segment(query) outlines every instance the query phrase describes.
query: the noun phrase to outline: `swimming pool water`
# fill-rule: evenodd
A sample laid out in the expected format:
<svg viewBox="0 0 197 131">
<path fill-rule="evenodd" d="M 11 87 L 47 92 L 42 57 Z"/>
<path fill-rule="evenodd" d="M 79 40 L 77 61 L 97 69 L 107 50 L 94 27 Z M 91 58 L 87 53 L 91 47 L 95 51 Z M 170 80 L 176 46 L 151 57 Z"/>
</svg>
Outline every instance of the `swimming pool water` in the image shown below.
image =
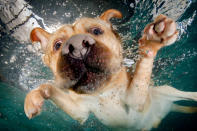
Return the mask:
<svg viewBox="0 0 197 131">
<path fill-rule="evenodd" d="M 129 17 L 128 21 L 121 23 L 120 21 L 116 22 L 113 20 L 116 27 L 123 38 L 125 53 L 124 52 L 125 57 L 132 59 L 137 59 L 136 54 L 137 45 L 136 42 L 139 38 L 143 29 L 147 23 L 151 22 L 156 15 L 163 13 L 176 20 L 180 33 L 178 41 L 173 45 L 160 50 L 154 64 L 153 75 L 152 77 L 155 85 L 162 85 L 167 84 L 184 91 L 197 91 L 197 72 L 196 68 L 197 62 L 197 18 L 196 14 L 197 8 L 197 1 L 179 1 L 165 0 L 167 1 L 158 0 L 152 1 L 148 0 L 140 1 L 137 0 L 135 4 L 135 11 L 131 18 L 128 13 L 129 6 L 123 5 L 122 1 L 96 1 L 92 2 L 86 1 L 53 1 L 39 1 L 38 3 L 32 0 L 28 0 L 29 4 L 34 7 L 32 10 L 43 18 L 49 27 L 54 28 L 64 23 L 72 23 L 77 17 L 88 16 L 94 17 L 98 15 L 103 11 L 110 8 L 116 8 L 122 11 L 126 15 L 124 19 L 128 16 Z M 43 65 L 40 57 L 42 53 L 37 53 L 37 47 L 32 47 L 30 43 L 22 44 L 7 35 L 1 33 L 0 42 L 0 130 L 51 130 L 55 131 L 64 130 L 77 130 L 94 131 L 92 130 L 102 131 L 115 130 L 115 129 L 107 127 L 100 123 L 92 113 L 88 121 L 83 125 L 81 125 L 76 121 L 71 118 L 61 110 L 48 101 L 46 101 L 41 114 L 32 120 L 28 120 L 23 111 L 23 105 L 25 96 L 29 89 L 35 88 L 42 83 L 53 78 L 52 74 L 48 68 Z M 152 130 L 197 130 L 196 124 L 197 118 L 197 114 L 169 113 L 157 129 Z M 197 103 L 180 101 L 179 104 L 197 106 Z"/>
</svg>

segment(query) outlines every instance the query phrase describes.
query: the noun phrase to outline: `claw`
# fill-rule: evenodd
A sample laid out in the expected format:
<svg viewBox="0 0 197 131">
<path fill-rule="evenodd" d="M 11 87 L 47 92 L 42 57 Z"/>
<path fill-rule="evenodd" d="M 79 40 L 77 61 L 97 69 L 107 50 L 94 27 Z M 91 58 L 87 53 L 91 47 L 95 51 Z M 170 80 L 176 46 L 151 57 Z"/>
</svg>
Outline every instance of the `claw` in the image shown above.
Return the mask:
<svg viewBox="0 0 197 131">
<path fill-rule="evenodd" d="M 30 119 L 36 115 L 37 113 L 37 109 L 33 108 L 29 110 L 27 114 L 26 114 L 29 119 Z"/>
</svg>

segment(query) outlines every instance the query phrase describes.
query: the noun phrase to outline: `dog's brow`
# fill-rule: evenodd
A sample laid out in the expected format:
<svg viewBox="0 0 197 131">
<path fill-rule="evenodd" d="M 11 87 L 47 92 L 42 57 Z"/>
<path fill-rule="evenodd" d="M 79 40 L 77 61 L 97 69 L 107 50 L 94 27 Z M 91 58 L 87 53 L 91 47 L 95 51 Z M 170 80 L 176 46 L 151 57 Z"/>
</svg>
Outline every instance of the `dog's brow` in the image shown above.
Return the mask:
<svg viewBox="0 0 197 131">
<path fill-rule="evenodd" d="M 84 18 L 78 19 L 71 25 L 74 27 L 78 24 L 84 23 L 85 20 L 87 22 L 92 21 L 89 23 L 94 24 L 100 26 L 104 26 L 108 28 L 111 28 L 111 24 L 108 23 L 96 17 L 97 18 Z"/>
</svg>

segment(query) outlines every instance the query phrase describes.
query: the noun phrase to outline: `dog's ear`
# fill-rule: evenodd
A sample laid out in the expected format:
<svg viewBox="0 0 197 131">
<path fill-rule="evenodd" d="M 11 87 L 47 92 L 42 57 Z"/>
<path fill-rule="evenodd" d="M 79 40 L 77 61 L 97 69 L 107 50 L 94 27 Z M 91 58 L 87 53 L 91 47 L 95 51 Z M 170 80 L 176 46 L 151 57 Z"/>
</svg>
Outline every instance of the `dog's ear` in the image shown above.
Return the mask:
<svg viewBox="0 0 197 131">
<path fill-rule="evenodd" d="M 42 50 L 45 51 L 48 43 L 49 37 L 50 39 L 51 34 L 41 28 L 37 27 L 38 28 L 35 28 L 31 31 L 30 38 L 33 44 L 35 42 L 40 42 L 41 44 Z"/>
<path fill-rule="evenodd" d="M 110 9 L 101 14 L 100 19 L 104 20 L 108 22 L 110 22 L 110 19 L 113 18 L 122 18 L 122 13 L 119 11 L 114 9 Z"/>
</svg>

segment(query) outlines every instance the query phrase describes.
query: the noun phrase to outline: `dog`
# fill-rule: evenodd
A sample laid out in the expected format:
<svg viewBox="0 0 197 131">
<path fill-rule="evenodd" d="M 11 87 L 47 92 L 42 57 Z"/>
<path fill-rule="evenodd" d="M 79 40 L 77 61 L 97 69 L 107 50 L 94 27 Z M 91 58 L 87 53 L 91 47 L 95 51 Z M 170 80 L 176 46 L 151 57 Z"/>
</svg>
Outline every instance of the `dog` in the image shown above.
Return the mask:
<svg viewBox="0 0 197 131">
<path fill-rule="evenodd" d="M 178 33 L 175 22 L 171 19 L 164 15 L 160 15 L 151 23 L 146 26 L 142 36 L 139 40 L 139 53 L 140 57 L 136 65 L 134 73 L 128 72 L 128 67 L 123 66 L 123 52 L 121 39 L 113 28 L 110 22 L 110 18 L 122 18 L 122 14 L 117 10 L 113 9 L 109 9 L 96 18 L 82 18 L 78 19 L 71 25 L 64 25 L 56 31 L 52 33 L 49 33 L 41 28 L 37 28 L 33 29 L 30 35 L 31 42 L 40 42 L 42 50 L 44 54 L 43 61 L 52 71 L 55 77 L 54 82 L 43 84 L 28 93 L 25 99 L 24 107 L 25 113 L 29 119 L 37 115 L 41 112 L 42 106 L 45 99 L 50 99 L 58 106 L 74 119 L 83 124 L 87 119 L 91 111 L 101 122 L 107 126 L 129 128 L 136 130 L 149 130 L 158 126 L 161 121 L 170 111 L 174 111 L 188 113 L 192 113 L 197 111 L 196 107 L 183 106 L 172 103 L 175 101 L 184 100 L 190 100 L 197 101 L 197 92 L 187 92 L 181 91 L 167 85 L 155 87 L 150 86 L 150 82 L 154 59 L 161 48 L 173 44 L 176 40 L 178 36 Z"/>
</svg>

